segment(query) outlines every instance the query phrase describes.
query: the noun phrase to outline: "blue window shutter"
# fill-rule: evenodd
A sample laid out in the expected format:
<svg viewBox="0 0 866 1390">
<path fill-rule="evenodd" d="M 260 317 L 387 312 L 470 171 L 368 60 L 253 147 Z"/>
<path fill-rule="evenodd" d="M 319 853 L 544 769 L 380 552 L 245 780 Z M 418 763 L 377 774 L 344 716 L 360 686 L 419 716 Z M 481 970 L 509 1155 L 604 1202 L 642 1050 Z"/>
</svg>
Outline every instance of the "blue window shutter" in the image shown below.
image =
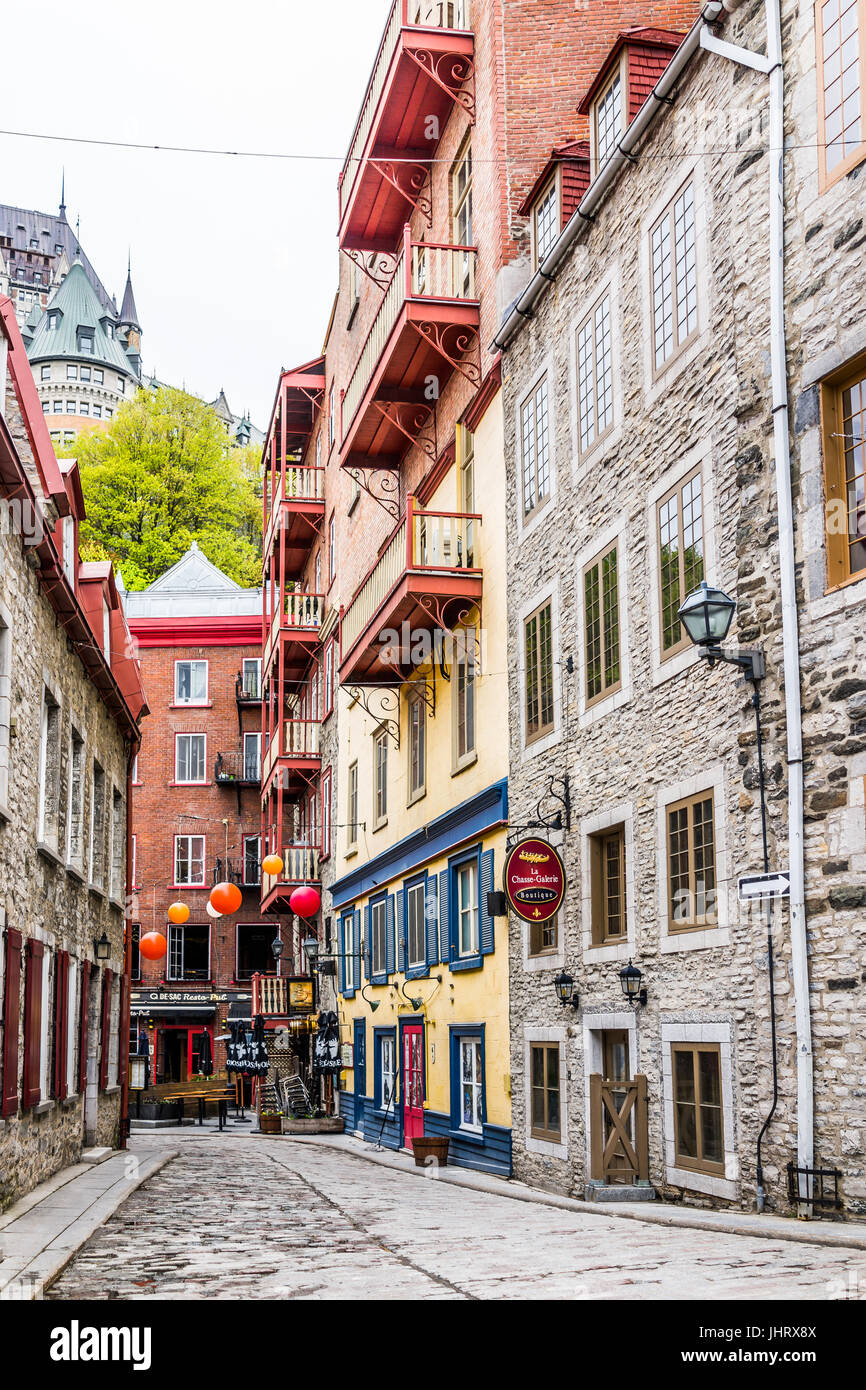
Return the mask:
<svg viewBox="0 0 866 1390">
<path fill-rule="evenodd" d="M 390 976 L 395 972 L 395 894 L 388 894 L 386 902 L 386 973 Z"/>
<path fill-rule="evenodd" d="M 364 913 L 364 951 L 365 971 L 366 981 L 369 982 L 372 977 L 372 952 L 371 929 L 371 907 L 369 903 L 365 906 Z"/>
<path fill-rule="evenodd" d="M 450 962 L 452 951 L 449 908 L 450 902 L 449 882 L 450 870 L 446 869 L 439 872 L 439 903 L 440 937 L 441 960 L 446 963 Z"/>
<path fill-rule="evenodd" d="M 360 943 L 361 931 L 361 913 L 358 908 L 354 913 L 353 935 L 354 975 L 355 984 L 354 989 L 359 989 L 361 982 L 360 974 L 361 968 L 361 947 Z"/>
<path fill-rule="evenodd" d="M 480 922 L 480 951 L 482 955 L 493 953 L 495 946 L 495 919 L 487 912 L 487 894 L 493 890 L 494 864 L 494 850 L 483 851 L 481 855 L 479 916 Z"/>
<path fill-rule="evenodd" d="M 439 961 L 438 882 L 436 875 L 429 875 L 426 881 L 425 890 L 425 957 L 427 965 L 436 965 Z M 447 959 L 447 936 L 443 944 L 443 959 Z"/>
<path fill-rule="evenodd" d="M 408 955 L 407 949 L 408 927 L 408 894 L 405 884 L 400 890 L 399 901 L 399 916 L 397 938 L 397 970 L 402 973 L 406 972 Z"/>
<path fill-rule="evenodd" d="M 346 927 L 347 919 L 343 918 L 340 923 L 339 937 L 338 941 L 339 963 L 339 990 L 341 994 L 345 995 L 345 961 L 344 957 L 347 950 L 348 943 L 346 939 L 347 935 Z"/>
</svg>

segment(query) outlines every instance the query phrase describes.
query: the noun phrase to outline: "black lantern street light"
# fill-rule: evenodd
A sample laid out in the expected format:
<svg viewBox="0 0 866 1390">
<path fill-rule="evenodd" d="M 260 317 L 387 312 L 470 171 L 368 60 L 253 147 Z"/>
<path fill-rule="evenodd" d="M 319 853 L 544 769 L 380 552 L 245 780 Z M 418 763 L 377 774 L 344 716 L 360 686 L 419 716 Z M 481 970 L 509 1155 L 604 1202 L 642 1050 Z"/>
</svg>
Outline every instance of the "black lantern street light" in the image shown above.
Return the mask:
<svg viewBox="0 0 866 1390">
<path fill-rule="evenodd" d="M 311 972 L 315 971 L 319 953 L 319 943 L 317 937 L 311 935 L 301 940 L 301 947 L 306 956 Z"/>
<path fill-rule="evenodd" d="M 278 926 L 276 937 L 271 944 L 271 950 L 275 960 L 276 966 L 276 972 L 279 977 L 280 965 L 280 961 L 283 954 L 284 948 Z"/>
<path fill-rule="evenodd" d="M 646 1006 L 648 998 L 648 992 L 646 987 L 641 987 L 642 973 L 629 959 L 628 965 L 619 970 L 619 977 L 622 990 L 628 1001 L 634 1005 Z"/>
<path fill-rule="evenodd" d="M 96 960 L 100 962 L 104 962 L 109 960 L 111 952 L 111 944 L 104 929 L 101 937 L 94 940 L 94 948 Z"/>
<path fill-rule="evenodd" d="M 699 649 L 700 656 L 708 661 L 711 668 L 718 661 L 738 666 L 752 686 L 752 704 L 755 714 L 756 736 L 764 874 L 769 874 L 769 863 L 766 802 L 759 686 L 766 673 L 763 652 L 759 650 L 724 651 L 720 645 L 729 631 L 736 609 L 736 602 L 720 590 L 712 588 L 704 580 L 699 589 L 688 595 L 677 613 L 689 638 Z M 773 1081 L 773 1098 L 769 1112 L 757 1139 L 756 1175 L 759 1194 L 763 1194 L 763 1173 L 761 1155 L 762 1140 L 776 1109 L 778 1097 L 778 1080 L 771 910 L 768 899 L 765 910 L 767 933 Z"/>
<path fill-rule="evenodd" d="M 577 1010 L 579 1006 L 579 995 L 574 993 L 575 982 L 572 976 L 563 970 L 554 979 L 553 983 L 558 999 L 563 1007 L 570 1005 L 573 1009 Z"/>
</svg>

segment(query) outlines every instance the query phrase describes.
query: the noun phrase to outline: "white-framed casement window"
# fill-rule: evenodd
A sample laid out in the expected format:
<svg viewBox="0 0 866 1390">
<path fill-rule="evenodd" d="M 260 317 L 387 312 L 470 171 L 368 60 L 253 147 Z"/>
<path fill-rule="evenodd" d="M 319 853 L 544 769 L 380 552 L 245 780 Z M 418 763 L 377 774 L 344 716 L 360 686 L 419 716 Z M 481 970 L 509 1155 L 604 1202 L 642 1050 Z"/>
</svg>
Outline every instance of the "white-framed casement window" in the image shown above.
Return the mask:
<svg viewBox="0 0 866 1390">
<path fill-rule="evenodd" d="M 75 536 L 75 518 L 71 516 L 63 517 L 62 528 L 63 569 L 68 582 L 73 589 L 75 586 L 75 561 L 76 557 Z"/>
<path fill-rule="evenodd" d="M 460 1095 L 460 1115 L 459 1128 L 480 1134 L 483 1129 L 483 1120 L 484 1078 L 482 1042 L 480 1036 L 464 1036 L 459 1037 Z"/>
<path fill-rule="evenodd" d="M 188 733 L 175 735 L 175 783 L 180 784 L 204 784 L 207 780 L 206 753 L 206 735 L 202 733 Z"/>
<path fill-rule="evenodd" d="M 106 829 L 106 778 L 104 769 L 94 760 L 92 770 L 90 829 L 89 875 L 90 886 L 102 891 L 105 885 Z"/>
<path fill-rule="evenodd" d="M 175 662 L 175 705 L 206 704 L 208 700 L 208 662 L 204 660 L 180 660 Z"/>
<path fill-rule="evenodd" d="M 340 932 L 340 950 L 342 958 L 343 974 L 343 993 L 355 991 L 357 985 L 355 974 L 354 931 L 354 918 L 352 913 L 348 913 L 341 919 Z"/>
<path fill-rule="evenodd" d="M 519 406 L 520 448 L 522 475 L 523 519 L 527 521 L 540 511 L 550 497 L 551 487 L 549 399 L 548 377 L 546 372 Z"/>
<path fill-rule="evenodd" d="M 387 1110 L 389 1106 L 393 1107 L 396 1087 L 396 1040 L 393 1033 L 381 1034 L 379 1041 L 379 1065 L 380 1085 L 379 1106 L 380 1110 Z"/>
<path fill-rule="evenodd" d="M 634 809 L 627 802 L 582 819 L 580 825 L 581 874 L 581 908 L 583 947 L 588 959 L 600 963 L 627 958 L 635 950 L 636 912 L 634 849 Z"/>
<path fill-rule="evenodd" d="M 625 55 L 591 106 L 591 143 L 592 175 L 594 179 L 614 151 L 625 129 L 625 96 L 626 92 L 625 59 Z"/>
<path fill-rule="evenodd" d="M 202 924 L 188 923 L 182 926 L 168 924 L 168 945 L 167 978 L 171 980 L 205 980 L 210 978 L 210 926 Z"/>
<path fill-rule="evenodd" d="M 864 64 L 866 57 L 866 0 L 818 0 L 815 6 L 820 186 L 823 190 L 842 178 L 866 156 L 866 129 L 863 118 Z"/>
<path fill-rule="evenodd" d="M 111 806 L 110 849 L 111 857 L 110 864 L 109 895 L 115 902 L 120 903 L 125 895 L 124 872 L 124 852 L 126 823 L 123 794 L 117 788 L 113 788 Z"/>
<path fill-rule="evenodd" d="M 620 648 L 620 613 L 618 574 L 618 542 L 614 542 L 583 568 L 582 587 L 584 649 L 584 691 L 586 708 L 621 689 L 622 675 Z"/>
<path fill-rule="evenodd" d="M 422 880 L 406 886 L 407 942 L 407 964 L 409 969 L 422 968 L 426 963 L 426 937 L 425 920 L 426 882 Z"/>
<path fill-rule="evenodd" d="M 175 886 L 205 886 L 205 837 L 198 835 L 175 836 Z"/>
<path fill-rule="evenodd" d="M 321 780 L 321 855 L 323 859 L 329 857 L 331 852 L 331 813 L 332 779 L 331 769 L 329 768 L 323 772 Z"/>
<path fill-rule="evenodd" d="M 386 729 L 380 729 L 374 736 L 374 830 L 386 823 L 388 814 L 388 734 Z"/>
<path fill-rule="evenodd" d="M 38 841 L 57 854 L 58 848 L 60 813 L 60 754 L 61 708 L 53 693 L 46 684 L 43 688 L 39 764 Z"/>
<path fill-rule="evenodd" d="M 731 877 L 726 818 L 727 805 L 724 769 L 719 766 L 657 789 L 657 899 L 661 952 L 668 953 L 729 945 L 729 898 Z"/>
<path fill-rule="evenodd" d="M 552 622 L 552 597 L 548 599 L 523 620 L 524 688 L 524 737 L 527 745 L 550 733 L 554 727 L 554 684 Z"/>
<path fill-rule="evenodd" d="M 456 903 L 456 935 L 457 953 L 460 958 L 477 956 L 480 950 L 479 937 L 478 870 L 477 860 L 473 858 L 457 866 L 455 873 Z"/>
<path fill-rule="evenodd" d="M 261 883 L 261 835 L 245 835 L 243 839 L 243 881 L 245 885 L 253 886 Z"/>
<path fill-rule="evenodd" d="M 691 645 L 678 617 L 679 609 L 686 597 L 698 587 L 705 575 L 704 554 L 704 525 L 701 469 L 699 465 L 684 479 L 672 487 L 657 504 L 657 537 L 659 561 L 658 578 L 662 661 L 675 655 Z"/>
<path fill-rule="evenodd" d="M 112 980 L 109 1010 L 108 1064 L 107 1073 L 107 1089 L 112 1089 L 118 1085 L 119 1042 L 120 979 L 116 974 Z"/>
<path fill-rule="evenodd" d="M 260 732 L 244 732 L 243 739 L 244 779 L 249 782 L 259 782 L 261 778 L 261 744 L 262 736 Z"/>
<path fill-rule="evenodd" d="M 370 904 L 371 958 L 371 968 L 373 976 L 387 974 L 387 901 L 384 897 Z"/>
<path fill-rule="evenodd" d="M 409 696 L 407 715 L 409 736 L 408 743 L 408 770 L 409 800 L 410 804 L 424 795 L 426 790 L 426 731 L 427 708 L 422 694 L 414 694 Z"/>
<path fill-rule="evenodd" d="M 453 699 L 453 772 L 458 772 L 476 760 L 476 724 L 477 680 L 478 674 L 475 626 L 457 629 L 454 634 L 455 642 L 454 677 L 452 681 Z"/>
<path fill-rule="evenodd" d="M 53 1019 L 50 1004 L 57 968 L 57 954 L 52 944 L 46 944 L 42 961 L 41 988 L 41 1012 L 39 1038 L 39 1080 L 41 1101 L 47 1101 L 51 1095 L 52 1089 L 50 1080 L 51 1046 L 51 1034 L 53 1030 Z"/>
<path fill-rule="evenodd" d="M 699 329 L 696 227 L 694 178 L 690 177 L 668 205 L 650 232 L 650 254 L 652 333 L 652 375 L 658 375 L 667 365 L 692 339 Z"/>
<path fill-rule="evenodd" d="M 358 838 L 358 764 L 356 759 L 350 765 L 348 769 L 347 788 L 347 847 L 352 850 L 357 846 Z"/>
<path fill-rule="evenodd" d="M 245 698 L 255 700 L 260 698 L 261 692 L 261 671 L 262 663 L 260 658 L 243 658 L 241 677 L 242 681 L 242 691 Z"/>
<path fill-rule="evenodd" d="M 525 1144 L 528 1151 L 553 1157 L 568 1158 L 566 1029 L 524 1025 Z"/>
<path fill-rule="evenodd" d="M 559 184 L 555 173 L 532 206 L 532 236 L 533 268 L 536 269 L 545 260 L 552 249 L 559 235 Z"/>
<path fill-rule="evenodd" d="M 577 405 L 578 417 L 578 456 L 583 457 L 610 432 L 614 422 L 613 300 L 612 293 L 608 290 L 597 302 L 579 325 L 576 332 Z"/>
<path fill-rule="evenodd" d="M 65 1061 L 67 1098 L 70 1099 L 78 1093 L 77 1050 L 79 1037 L 81 971 L 78 959 L 70 955 L 68 964 L 67 985 L 67 1020 L 66 1057 Z"/>
<path fill-rule="evenodd" d="M 468 248 L 473 247 L 473 175 L 471 137 L 467 134 L 451 170 L 451 192 L 453 236 L 457 246 Z M 463 253 L 459 264 L 453 272 L 458 282 L 452 287 L 458 297 L 472 297 L 475 292 L 474 280 L 475 266 L 474 255 L 468 250 Z"/>
</svg>

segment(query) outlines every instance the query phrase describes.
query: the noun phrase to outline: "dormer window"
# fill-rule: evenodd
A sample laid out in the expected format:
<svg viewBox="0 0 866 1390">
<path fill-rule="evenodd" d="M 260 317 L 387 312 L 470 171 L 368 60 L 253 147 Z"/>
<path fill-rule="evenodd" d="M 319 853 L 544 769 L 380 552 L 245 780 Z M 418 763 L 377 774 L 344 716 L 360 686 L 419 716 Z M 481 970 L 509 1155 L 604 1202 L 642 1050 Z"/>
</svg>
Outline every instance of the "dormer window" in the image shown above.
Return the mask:
<svg viewBox="0 0 866 1390">
<path fill-rule="evenodd" d="M 87 354 L 92 355 L 94 351 L 94 336 L 92 331 L 86 332 L 79 330 L 77 337 L 77 351 L 82 354 Z"/>
<path fill-rule="evenodd" d="M 114 324 L 109 321 L 105 321 L 104 325 L 106 336 L 110 339 L 114 339 L 115 333 Z"/>
<path fill-rule="evenodd" d="M 47 328 L 49 332 L 59 331 L 60 321 L 61 316 L 59 311 L 55 311 L 48 314 L 48 323 Z"/>
<path fill-rule="evenodd" d="M 622 69 L 618 68 L 593 105 L 592 116 L 592 146 L 593 174 L 597 175 L 615 149 L 624 129 L 623 110 L 624 81 Z"/>
<path fill-rule="evenodd" d="M 64 249 L 62 245 L 58 243 L 59 244 L 55 244 L 55 254 L 58 256 L 62 255 Z"/>
<path fill-rule="evenodd" d="M 533 257 L 535 269 L 546 259 L 557 239 L 559 230 L 559 194 L 557 177 L 554 175 L 537 200 L 533 208 Z"/>
</svg>

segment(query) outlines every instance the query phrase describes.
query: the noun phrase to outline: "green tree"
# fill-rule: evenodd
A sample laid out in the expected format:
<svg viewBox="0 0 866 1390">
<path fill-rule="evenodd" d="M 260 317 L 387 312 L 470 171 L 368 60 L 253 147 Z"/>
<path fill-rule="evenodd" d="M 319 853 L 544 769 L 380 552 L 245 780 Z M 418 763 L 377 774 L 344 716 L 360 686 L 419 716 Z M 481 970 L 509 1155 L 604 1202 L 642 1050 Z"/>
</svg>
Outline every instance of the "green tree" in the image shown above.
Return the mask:
<svg viewBox="0 0 866 1390">
<path fill-rule="evenodd" d="M 208 405 L 178 389 L 163 387 L 155 391 L 142 390 L 119 408 L 107 430 L 94 430 L 81 434 L 65 452 L 78 457 L 87 515 L 81 529 L 81 541 L 90 553 L 110 556 L 129 590 L 144 588 L 180 558 L 195 540 L 208 559 L 241 585 L 251 588 L 261 583 L 261 509 L 258 456 L 255 448 L 234 448 L 221 422 Z"/>
</svg>

